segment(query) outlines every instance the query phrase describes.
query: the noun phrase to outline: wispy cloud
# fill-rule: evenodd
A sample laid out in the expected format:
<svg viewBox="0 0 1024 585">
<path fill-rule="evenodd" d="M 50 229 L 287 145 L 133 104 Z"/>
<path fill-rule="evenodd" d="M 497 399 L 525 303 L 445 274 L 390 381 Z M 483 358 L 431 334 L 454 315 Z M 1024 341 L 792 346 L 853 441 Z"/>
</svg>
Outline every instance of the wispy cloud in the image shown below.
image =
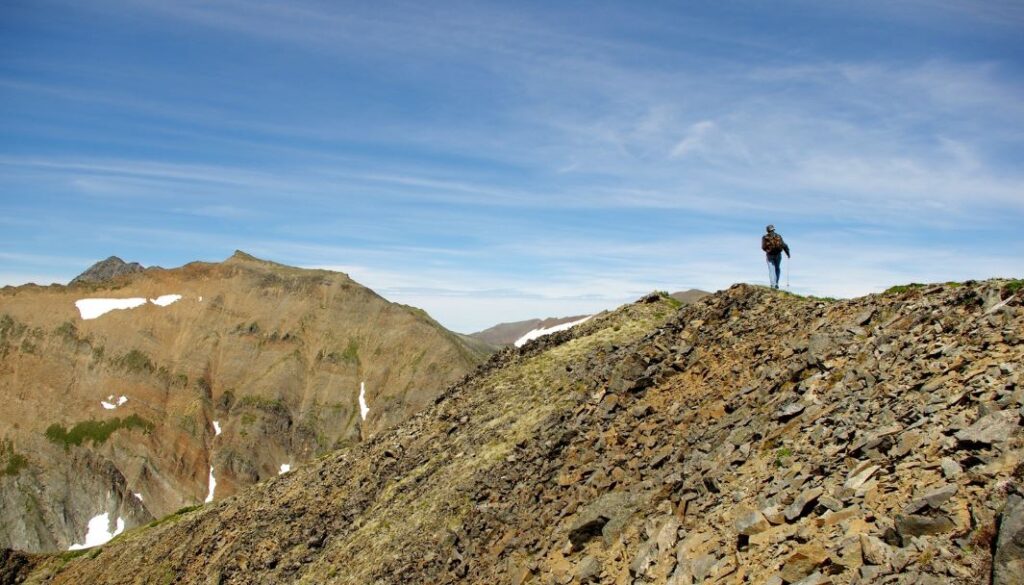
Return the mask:
<svg viewBox="0 0 1024 585">
<path fill-rule="evenodd" d="M 451 326 L 468 331 L 500 320 L 586 312 L 623 302 L 652 289 L 715 288 L 766 278 L 756 240 L 765 223 L 777 223 L 794 245 L 793 287 L 804 292 L 839 295 L 867 292 L 898 280 L 939 280 L 1021 271 L 1018 227 L 1024 220 L 1024 100 L 1017 55 L 1020 44 L 997 19 L 1019 20 L 1020 10 L 1009 3 L 931 5 L 921 0 L 841 6 L 795 0 L 770 7 L 745 2 L 746 20 L 716 4 L 591 8 L 515 5 L 494 3 L 345 5 L 305 1 L 167 2 L 103 0 L 86 4 L 56 1 L 66 19 L 57 24 L 35 7 L 15 7 L 4 25 L 0 157 L 0 270 L 10 274 L 78 273 L 45 257 L 109 255 L 169 266 L 195 259 L 220 260 L 236 248 L 290 264 L 344 267 L 389 298 L 422 305 Z M 117 31 L 135 30 L 130 46 Z M 786 35 L 771 24 L 785 17 Z"/>
<path fill-rule="evenodd" d="M 715 130 L 716 127 L 713 121 L 705 120 L 696 123 L 691 126 L 682 140 L 679 141 L 672 150 L 670 156 L 672 157 L 679 158 L 696 151 L 702 150 L 705 142 L 709 133 Z"/>
</svg>

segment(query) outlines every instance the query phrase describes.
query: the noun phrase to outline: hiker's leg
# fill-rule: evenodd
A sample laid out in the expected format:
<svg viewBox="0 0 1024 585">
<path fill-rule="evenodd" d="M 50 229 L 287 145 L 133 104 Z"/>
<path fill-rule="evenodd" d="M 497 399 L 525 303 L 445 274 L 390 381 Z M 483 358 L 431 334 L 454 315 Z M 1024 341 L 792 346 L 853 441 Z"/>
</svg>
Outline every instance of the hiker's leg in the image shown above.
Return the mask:
<svg viewBox="0 0 1024 585">
<path fill-rule="evenodd" d="M 770 283 L 771 288 L 777 288 L 778 284 L 778 274 L 779 276 L 778 266 L 775 261 L 775 258 L 769 256 L 767 259 L 769 273 Z"/>
</svg>

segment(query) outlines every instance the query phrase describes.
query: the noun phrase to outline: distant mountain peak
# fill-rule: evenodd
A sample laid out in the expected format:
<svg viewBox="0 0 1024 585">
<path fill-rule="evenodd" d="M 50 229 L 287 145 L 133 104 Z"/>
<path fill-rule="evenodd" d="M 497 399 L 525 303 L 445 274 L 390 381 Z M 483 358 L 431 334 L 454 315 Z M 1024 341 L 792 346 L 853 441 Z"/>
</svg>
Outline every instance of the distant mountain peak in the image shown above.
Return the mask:
<svg viewBox="0 0 1024 585">
<path fill-rule="evenodd" d="M 543 330 L 548 330 L 566 323 L 576 322 L 587 317 L 589 315 L 577 315 L 565 317 L 556 317 L 541 319 L 533 319 L 514 322 L 500 323 L 485 330 L 470 334 L 468 336 L 498 347 L 512 345 L 532 332 L 537 333 Z"/>
<path fill-rule="evenodd" d="M 256 257 L 241 250 L 236 249 L 232 255 L 228 260 L 233 260 L 256 261 L 260 261 L 260 259 Z"/>
<path fill-rule="evenodd" d="M 669 296 L 685 304 L 692 304 L 712 293 L 698 289 L 687 289 L 689 290 L 673 292 Z"/>
<path fill-rule="evenodd" d="M 95 263 L 83 272 L 70 281 L 70 284 L 83 284 L 105 282 L 126 274 L 130 274 L 144 271 L 145 267 L 136 262 L 127 263 L 117 256 L 111 256 L 106 259 Z"/>
</svg>

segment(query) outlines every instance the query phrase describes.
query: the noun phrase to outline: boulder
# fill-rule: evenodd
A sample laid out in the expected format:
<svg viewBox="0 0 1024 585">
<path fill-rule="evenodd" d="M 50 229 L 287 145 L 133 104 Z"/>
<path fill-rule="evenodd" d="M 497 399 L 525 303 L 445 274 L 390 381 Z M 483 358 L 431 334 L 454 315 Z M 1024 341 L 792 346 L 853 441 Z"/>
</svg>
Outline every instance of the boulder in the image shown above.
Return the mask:
<svg viewBox="0 0 1024 585">
<path fill-rule="evenodd" d="M 1002 513 L 993 562 L 993 585 L 1007 585 L 1024 583 L 1024 499 L 1015 494 L 1009 497 Z"/>
<path fill-rule="evenodd" d="M 888 565 L 891 552 L 890 547 L 880 539 L 870 535 L 862 534 L 860 537 L 863 556 L 864 560 L 869 564 L 874 565 Z"/>
<path fill-rule="evenodd" d="M 970 426 L 956 433 L 956 438 L 963 443 L 989 445 L 994 443 L 1006 441 L 1020 425 L 1020 412 L 1013 410 L 1005 410 L 991 413 L 982 417 Z"/>
<path fill-rule="evenodd" d="M 796 583 L 815 572 L 818 567 L 828 559 L 828 552 L 818 544 L 809 544 L 801 547 L 785 560 L 780 575 L 785 583 Z"/>
<path fill-rule="evenodd" d="M 572 544 L 573 550 L 580 550 L 593 538 L 600 535 L 608 542 L 616 536 L 633 509 L 633 498 L 627 492 L 610 492 L 600 497 L 582 510 L 569 528 L 569 539 Z"/>
<path fill-rule="evenodd" d="M 944 515 L 927 516 L 912 514 L 902 515 L 896 517 L 896 531 L 905 541 L 908 537 L 942 534 L 954 530 L 956 527 L 955 523 L 948 517 Z"/>
<path fill-rule="evenodd" d="M 852 472 L 845 482 L 843 487 L 848 490 L 856 490 L 865 484 L 880 468 L 879 465 L 868 464 L 859 466 Z"/>
<path fill-rule="evenodd" d="M 819 487 L 803 491 L 785 510 L 784 514 L 787 520 L 791 522 L 804 515 L 812 506 L 823 493 L 823 489 Z"/>
<path fill-rule="evenodd" d="M 598 581 L 602 570 L 602 566 L 599 560 L 592 556 L 586 556 L 579 562 L 575 568 L 574 575 L 576 579 L 579 583 L 589 583 Z"/>
<path fill-rule="evenodd" d="M 735 526 L 738 533 L 742 535 L 751 536 L 767 530 L 770 526 L 769 522 L 760 511 L 750 511 L 739 516 L 735 522 Z"/>
</svg>

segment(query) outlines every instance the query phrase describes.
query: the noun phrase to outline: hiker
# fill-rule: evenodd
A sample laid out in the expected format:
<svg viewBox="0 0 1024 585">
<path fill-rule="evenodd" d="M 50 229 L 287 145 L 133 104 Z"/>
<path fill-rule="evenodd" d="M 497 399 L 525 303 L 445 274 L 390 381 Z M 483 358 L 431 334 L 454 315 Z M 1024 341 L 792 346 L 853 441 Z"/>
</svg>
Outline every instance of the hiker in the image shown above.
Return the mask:
<svg viewBox="0 0 1024 585">
<path fill-rule="evenodd" d="M 778 282 L 781 271 L 781 256 L 784 251 L 788 259 L 790 256 L 790 249 L 781 236 L 775 230 L 774 224 L 766 226 L 766 233 L 763 237 L 761 246 L 766 255 L 766 259 L 768 266 L 771 288 L 775 289 L 779 288 Z"/>
</svg>

